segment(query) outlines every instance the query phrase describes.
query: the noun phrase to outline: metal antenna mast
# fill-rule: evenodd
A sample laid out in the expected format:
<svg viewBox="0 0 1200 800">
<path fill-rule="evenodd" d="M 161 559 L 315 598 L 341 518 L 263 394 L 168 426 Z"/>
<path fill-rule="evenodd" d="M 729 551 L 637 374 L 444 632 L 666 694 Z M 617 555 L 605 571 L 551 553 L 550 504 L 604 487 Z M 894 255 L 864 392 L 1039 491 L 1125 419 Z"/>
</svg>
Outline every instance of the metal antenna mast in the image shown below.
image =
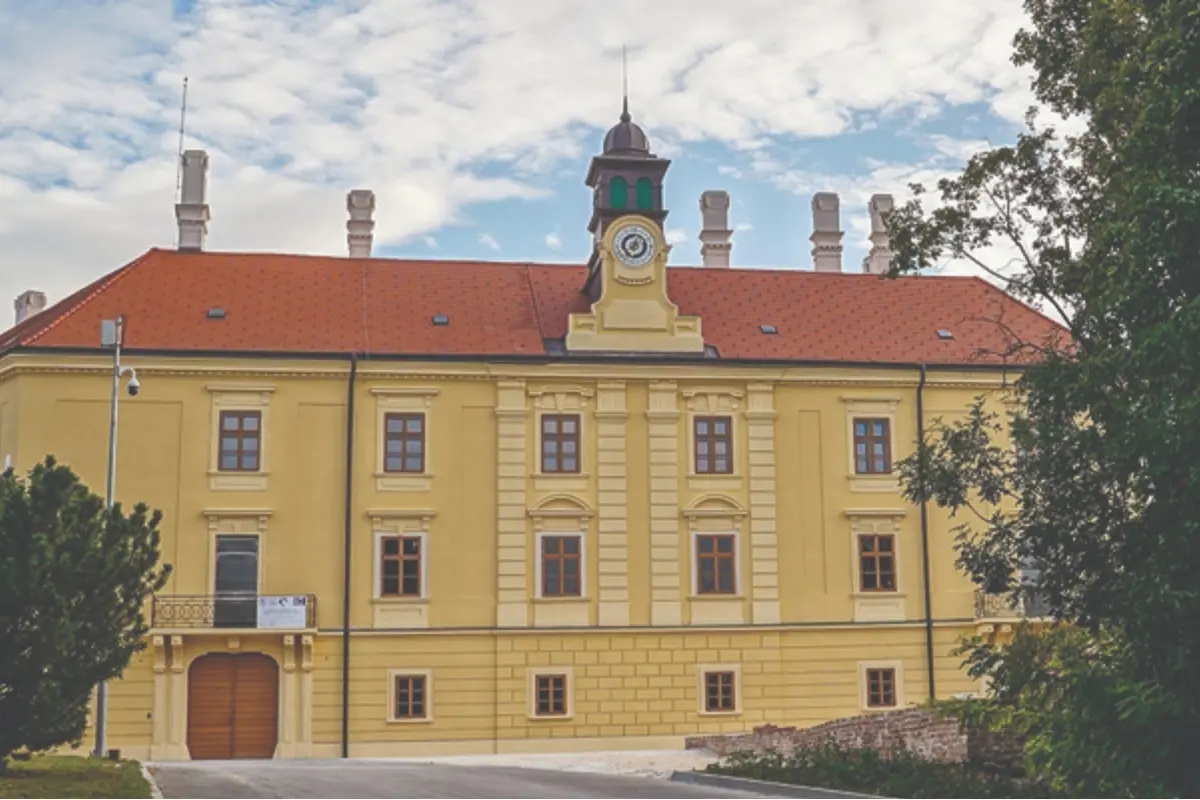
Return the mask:
<svg viewBox="0 0 1200 800">
<path fill-rule="evenodd" d="M 182 177 L 182 159 L 184 144 L 187 105 L 188 77 L 184 76 L 182 86 L 182 95 L 177 154 L 177 176 L 175 190 L 175 203 L 179 203 L 181 199 Z M 176 226 L 175 246 L 176 250 L 179 244 L 178 237 L 178 226 Z"/>
</svg>

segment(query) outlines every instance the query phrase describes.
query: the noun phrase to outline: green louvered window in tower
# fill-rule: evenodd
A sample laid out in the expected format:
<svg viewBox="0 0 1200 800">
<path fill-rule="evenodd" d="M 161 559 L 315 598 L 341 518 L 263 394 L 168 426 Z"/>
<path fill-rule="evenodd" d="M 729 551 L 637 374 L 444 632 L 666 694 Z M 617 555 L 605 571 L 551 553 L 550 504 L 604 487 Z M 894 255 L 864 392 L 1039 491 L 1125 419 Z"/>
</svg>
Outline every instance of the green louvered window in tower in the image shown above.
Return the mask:
<svg viewBox="0 0 1200 800">
<path fill-rule="evenodd" d="M 637 180 L 635 187 L 636 195 L 636 208 L 640 210 L 653 210 L 654 185 L 650 178 L 641 178 Z"/>
<path fill-rule="evenodd" d="M 609 187 L 609 193 L 610 207 L 614 209 L 620 209 L 628 207 L 628 182 L 623 178 L 618 176 L 613 178 L 610 182 Z"/>
</svg>

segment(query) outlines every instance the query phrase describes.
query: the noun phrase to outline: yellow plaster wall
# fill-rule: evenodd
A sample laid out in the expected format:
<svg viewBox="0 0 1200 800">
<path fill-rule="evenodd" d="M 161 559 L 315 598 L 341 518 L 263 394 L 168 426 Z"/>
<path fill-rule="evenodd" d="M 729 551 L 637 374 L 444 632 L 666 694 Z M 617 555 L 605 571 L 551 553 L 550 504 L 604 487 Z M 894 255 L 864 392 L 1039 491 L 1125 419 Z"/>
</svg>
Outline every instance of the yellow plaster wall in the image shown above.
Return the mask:
<svg viewBox="0 0 1200 800">
<path fill-rule="evenodd" d="M 893 459 L 912 452 L 917 374 L 893 370 L 716 368 L 659 366 L 520 366 L 362 363 L 355 392 L 354 497 L 352 508 L 352 739 L 359 742 L 493 741 L 562 737 L 663 736 L 751 726 L 762 721 L 803 724 L 853 712 L 858 661 L 867 653 L 903 662 L 906 695 L 920 698 L 925 684 L 919 510 L 906 504 L 898 490 L 862 491 L 851 476 L 848 402 L 884 398 L 894 405 Z M 262 533 L 262 594 L 316 594 L 320 629 L 312 650 L 312 741 L 333 748 L 340 739 L 346 363 L 200 361 L 177 364 L 130 359 L 139 369 L 143 390 L 138 398 L 122 397 L 117 499 L 161 508 L 164 558 L 176 567 L 164 595 L 212 593 L 212 535 L 219 530 Z M 51 451 L 103 494 L 109 387 L 103 358 L 10 356 L 0 387 L 0 449 L 20 440 L 13 461 L 23 471 Z M 534 634 L 494 632 L 499 608 L 507 608 L 501 626 L 534 623 L 535 526 L 527 511 L 560 496 L 587 507 L 589 628 L 599 624 L 599 520 L 624 518 L 628 629 L 550 630 Z M 375 628 L 373 516 L 418 515 L 427 514 L 428 597 L 422 627 L 398 632 Z M 251 387 L 266 397 L 266 487 L 252 490 L 215 490 L 210 469 L 214 388 Z M 900 624 L 854 624 L 852 513 L 866 514 L 895 511 L 900 555 Z M 640 630 L 649 625 L 710 621 L 711 602 L 691 598 L 692 527 L 738 526 L 741 594 L 720 612 L 760 627 L 726 632 L 665 633 Z M 971 584 L 955 569 L 951 523 L 931 506 L 929 533 L 937 638 L 939 695 L 973 689 L 948 652 L 973 615 Z M 380 397 L 427 404 L 430 477 L 417 481 L 381 482 L 378 472 Z M 538 407 L 549 396 L 582 396 L 584 477 L 549 479 L 537 473 Z M 733 476 L 691 476 L 691 415 L 715 407 L 733 416 L 737 448 Z M 573 669 L 580 708 L 570 721 L 527 720 L 523 695 L 528 667 L 560 664 Z M 425 725 L 386 723 L 386 672 L 408 665 L 434 671 L 436 718 Z M 740 662 L 747 708 L 738 718 L 704 718 L 682 706 L 696 703 L 695 663 Z M 624 473 L 600 488 L 597 401 L 624 385 Z M 997 384 L 993 375 L 932 373 L 925 397 L 927 417 L 960 415 L 977 393 Z M 124 726 L 153 705 L 147 683 L 118 699 Z M 728 519 L 685 516 L 696 504 L 731 509 Z M 770 397 L 766 414 L 747 414 L 751 397 Z M 186 633 L 183 646 L 191 659 L 194 643 L 210 634 Z M 150 723 L 121 734 L 133 741 L 147 737 Z M 674 452 L 674 472 L 663 470 L 662 452 Z"/>
</svg>

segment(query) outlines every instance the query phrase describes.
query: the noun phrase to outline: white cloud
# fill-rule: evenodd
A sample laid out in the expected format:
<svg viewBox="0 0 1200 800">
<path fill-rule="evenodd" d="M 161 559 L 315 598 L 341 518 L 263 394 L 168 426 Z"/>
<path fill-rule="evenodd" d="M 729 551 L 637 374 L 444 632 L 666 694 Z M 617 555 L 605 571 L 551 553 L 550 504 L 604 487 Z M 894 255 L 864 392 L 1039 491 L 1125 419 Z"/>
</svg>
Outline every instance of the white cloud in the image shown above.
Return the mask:
<svg viewBox="0 0 1200 800">
<path fill-rule="evenodd" d="M 499 243 L 491 234 L 483 233 L 478 238 L 479 243 L 492 250 L 497 252 L 501 250 L 501 247 Z"/>
<path fill-rule="evenodd" d="M 171 246 L 175 232 L 172 209 L 180 81 L 190 76 L 187 144 L 210 151 L 211 249 L 344 252 L 344 192 L 369 187 L 378 195 L 376 245 L 396 244 L 459 222 L 469 204 L 543 197 L 558 165 L 594 146 L 595 129 L 615 121 L 621 44 L 628 42 L 633 110 L 664 154 L 698 141 L 716 141 L 756 158 L 769 158 L 773 142 L 841 134 L 857 115 L 937 108 L 939 103 L 985 102 L 1007 119 L 1020 120 L 1029 99 L 1024 76 L 1007 62 L 1022 11 L 1013 0 L 910 0 L 847 0 L 835 10 L 823 0 L 749 0 L 726 6 L 683 0 L 615 0 L 603 5 L 496 0 L 195 0 L 193 12 L 176 18 L 163 0 L 110 0 L 104 3 L 40 0 L 0 4 L 0 247 L 0 297 L 12 297 L 35 281 L 55 299 L 155 245 Z M 797 30 L 806 31 L 804 48 L 795 46 Z"/>
<path fill-rule="evenodd" d="M 665 230 L 665 237 L 668 244 L 673 245 L 679 244 L 687 240 L 687 231 L 683 229 L 674 228 Z"/>
<path fill-rule="evenodd" d="M 552 250 L 559 250 L 562 246 L 562 241 L 560 236 L 555 233 L 548 233 L 544 238 L 544 243 L 546 247 Z"/>
<path fill-rule="evenodd" d="M 438 243 L 435 237 L 427 235 L 421 237 L 422 242 L 430 249 L 437 249 Z"/>
<path fill-rule="evenodd" d="M 738 223 L 733 226 L 734 233 L 747 232 L 754 229 L 754 224 L 747 222 L 741 222 L 743 223 Z"/>
</svg>

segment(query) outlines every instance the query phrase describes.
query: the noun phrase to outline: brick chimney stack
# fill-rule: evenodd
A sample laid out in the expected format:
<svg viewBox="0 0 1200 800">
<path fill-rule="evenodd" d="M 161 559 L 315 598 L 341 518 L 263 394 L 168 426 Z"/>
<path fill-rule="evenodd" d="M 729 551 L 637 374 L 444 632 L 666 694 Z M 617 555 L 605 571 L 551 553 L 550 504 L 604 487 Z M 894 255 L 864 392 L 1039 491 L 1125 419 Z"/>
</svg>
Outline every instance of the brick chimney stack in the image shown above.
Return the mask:
<svg viewBox="0 0 1200 800">
<path fill-rule="evenodd" d="M 376 202 L 374 191 L 358 189 L 349 192 L 347 196 L 347 209 L 349 216 L 347 223 L 347 234 L 348 250 L 350 258 L 371 258 L 373 242 L 373 231 L 375 224 L 373 217 Z"/>
<path fill-rule="evenodd" d="M 871 197 L 868 206 L 871 222 L 871 232 L 869 238 L 872 246 L 867 257 L 863 260 L 863 271 L 867 273 L 881 275 L 888 271 L 891 264 L 892 252 L 890 248 L 890 242 L 885 223 L 886 217 L 894 208 L 894 200 L 890 194 L 876 194 Z"/>
<path fill-rule="evenodd" d="M 814 194 L 812 201 L 813 227 L 810 241 L 814 244 L 811 253 L 815 271 L 822 272 L 842 272 L 843 234 L 840 225 L 840 202 L 837 193 L 822 192 Z"/>
<path fill-rule="evenodd" d="M 732 244 L 730 240 L 732 233 L 728 225 L 728 212 L 731 200 L 728 192 L 719 190 L 709 190 L 702 193 L 699 204 L 702 216 L 702 227 L 699 236 L 702 245 L 700 249 L 703 267 L 729 268 Z"/>
<path fill-rule="evenodd" d="M 44 292 L 36 290 L 29 290 L 20 294 L 14 302 L 15 312 L 15 323 L 19 324 L 29 318 L 43 311 L 47 305 L 47 298 Z"/>
<path fill-rule="evenodd" d="M 180 202 L 176 204 L 176 214 L 178 226 L 178 250 L 183 251 L 203 251 L 210 213 L 206 198 L 208 159 L 207 153 L 202 150 L 187 150 L 182 155 L 182 180 Z"/>
</svg>

